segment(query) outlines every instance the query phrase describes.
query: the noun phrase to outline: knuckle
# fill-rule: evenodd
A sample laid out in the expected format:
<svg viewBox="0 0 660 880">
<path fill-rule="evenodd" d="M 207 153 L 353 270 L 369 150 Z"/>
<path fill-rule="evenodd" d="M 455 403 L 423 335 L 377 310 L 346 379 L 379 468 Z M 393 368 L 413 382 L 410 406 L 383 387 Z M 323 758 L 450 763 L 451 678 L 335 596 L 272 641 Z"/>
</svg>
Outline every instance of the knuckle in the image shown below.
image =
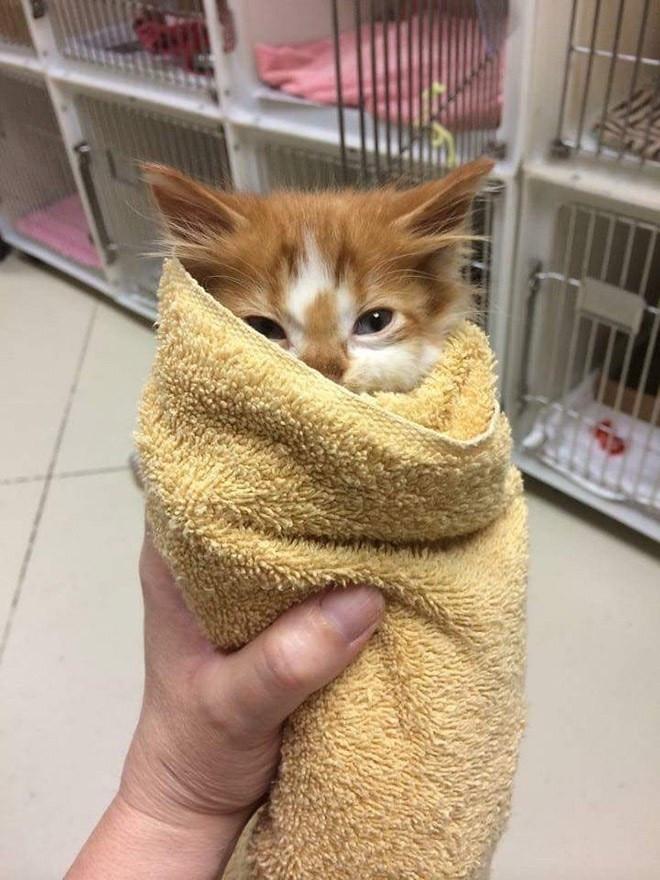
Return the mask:
<svg viewBox="0 0 660 880">
<path fill-rule="evenodd" d="M 218 677 L 210 674 L 204 669 L 195 679 L 195 699 L 201 711 L 202 718 L 211 725 L 216 734 L 227 739 L 231 739 L 240 731 L 242 714 L 235 705 L 235 699 L 223 681 L 218 681 Z"/>
<path fill-rule="evenodd" d="M 267 689 L 287 692 L 300 690 L 305 687 L 306 679 L 304 659 L 301 654 L 300 641 L 295 636 L 272 632 L 264 637 L 258 669 L 263 684 Z"/>
</svg>

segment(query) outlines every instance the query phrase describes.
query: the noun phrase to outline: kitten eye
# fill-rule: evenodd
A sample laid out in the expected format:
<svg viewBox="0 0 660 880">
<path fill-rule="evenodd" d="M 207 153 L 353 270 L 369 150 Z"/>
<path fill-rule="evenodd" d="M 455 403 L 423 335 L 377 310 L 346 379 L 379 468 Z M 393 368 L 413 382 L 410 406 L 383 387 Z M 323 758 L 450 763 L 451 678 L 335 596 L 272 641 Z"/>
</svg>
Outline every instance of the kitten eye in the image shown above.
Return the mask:
<svg viewBox="0 0 660 880">
<path fill-rule="evenodd" d="M 354 326 L 353 332 L 357 335 L 368 335 L 378 333 L 386 327 L 392 322 L 394 315 L 393 311 L 388 309 L 377 309 L 365 313 L 359 317 Z"/>
<path fill-rule="evenodd" d="M 287 337 L 285 331 L 278 323 L 271 319 L 263 316 L 250 316 L 245 318 L 245 322 L 259 333 L 269 339 L 274 340 L 285 340 Z"/>
</svg>

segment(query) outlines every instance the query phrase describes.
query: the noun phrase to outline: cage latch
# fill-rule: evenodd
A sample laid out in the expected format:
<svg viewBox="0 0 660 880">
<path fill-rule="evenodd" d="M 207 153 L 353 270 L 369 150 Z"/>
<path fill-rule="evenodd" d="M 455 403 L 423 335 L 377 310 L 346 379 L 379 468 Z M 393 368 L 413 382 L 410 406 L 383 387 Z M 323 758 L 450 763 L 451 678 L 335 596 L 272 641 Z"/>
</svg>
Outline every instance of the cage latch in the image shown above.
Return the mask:
<svg viewBox="0 0 660 880">
<path fill-rule="evenodd" d="M 584 277 L 580 286 L 576 305 L 578 313 L 609 325 L 618 327 L 635 336 L 639 333 L 645 309 L 645 301 L 639 296 L 619 287 L 590 277 Z"/>
<path fill-rule="evenodd" d="M 523 346 L 521 356 L 521 366 L 518 391 L 516 397 L 517 414 L 520 416 L 525 407 L 525 401 L 529 392 L 529 388 L 527 379 L 531 353 L 531 340 L 534 315 L 537 300 L 544 276 L 543 265 L 540 260 L 534 260 L 527 281 L 527 294 L 524 313 L 525 326 L 523 336 Z"/>
<path fill-rule="evenodd" d="M 571 147 L 560 138 L 555 138 L 550 145 L 549 153 L 552 158 L 565 159 L 570 158 L 571 152 Z"/>
<path fill-rule="evenodd" d="M 30 0 L 30 4 L 32 16 L 34 19 L 38 19 L 44 17 L 47 11 L 47 7 L 46 0 Z"/>
</svg>

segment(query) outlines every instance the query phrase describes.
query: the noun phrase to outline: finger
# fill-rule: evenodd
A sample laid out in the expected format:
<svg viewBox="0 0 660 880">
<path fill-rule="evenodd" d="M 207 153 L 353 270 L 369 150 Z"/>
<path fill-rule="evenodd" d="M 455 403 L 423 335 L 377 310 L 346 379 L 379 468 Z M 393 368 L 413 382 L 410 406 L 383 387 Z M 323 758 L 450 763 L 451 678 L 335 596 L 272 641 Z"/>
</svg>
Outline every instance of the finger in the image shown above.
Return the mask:
<svg viewBox="0 0 660 880">
<path fill-rule="evenodd" d="M 209 668 L 206 681 L 207 695 L 220 710 L 226 723 L 240 735 L 266 735 L 281 725 L 288 715 L 310 695 L 333 679 L 346 668 L 362 649 L 380 622 L 384 609 L 384 598 L 374 587 L 356 586 L 315 597 L 287 612 L 248 645 Z"/>
</svg>

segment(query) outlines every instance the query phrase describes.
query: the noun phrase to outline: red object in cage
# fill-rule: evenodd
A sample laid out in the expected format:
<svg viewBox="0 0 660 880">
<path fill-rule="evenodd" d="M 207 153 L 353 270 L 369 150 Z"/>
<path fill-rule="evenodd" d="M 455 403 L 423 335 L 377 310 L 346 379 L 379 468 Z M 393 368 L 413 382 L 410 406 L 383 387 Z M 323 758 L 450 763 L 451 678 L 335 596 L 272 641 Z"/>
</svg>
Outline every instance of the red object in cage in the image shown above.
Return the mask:
<svg viewBox="0 0 660 880">
<path fill-rule="evenodd" d="M 148 52 L 181 59 L 184 69 L 190 72 L 195 72 L 195 59 L 197 55 L 210 52 L 210 45 L 205 22 L 164 13 L 152 8 L 146 8 L 141 10 L 134 22 L 134 30 L 142 47 Z"/>
<path fill-rule="evenodd" d="M 616 456 L 622 454 L 626 449 L 626 444 L 624 440 L 616 434 L 612 421 L 609 419 L 603 419 L 593 428 L 593 432 L 601 448 L 609 455 Z"/>
</svg>

